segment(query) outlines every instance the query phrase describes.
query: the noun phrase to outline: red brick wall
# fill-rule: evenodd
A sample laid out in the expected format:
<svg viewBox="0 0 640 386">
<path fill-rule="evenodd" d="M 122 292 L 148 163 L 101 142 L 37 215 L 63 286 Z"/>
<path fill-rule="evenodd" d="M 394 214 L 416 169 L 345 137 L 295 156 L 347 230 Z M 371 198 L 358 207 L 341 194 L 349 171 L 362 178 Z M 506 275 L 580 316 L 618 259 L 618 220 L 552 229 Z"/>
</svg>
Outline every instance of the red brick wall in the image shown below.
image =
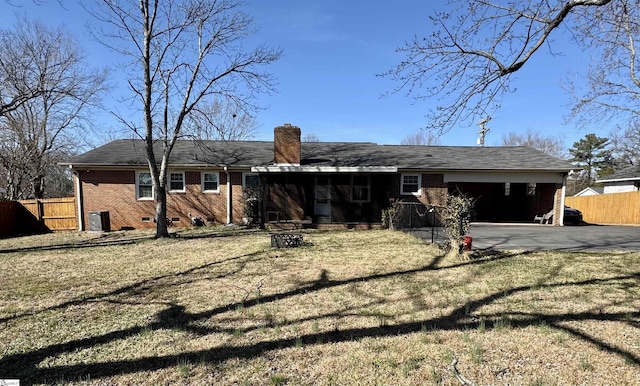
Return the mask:
<svg viewBox="0 0 640 386">
<path fill-rule="evenodd" d="M 556 187 L 556 191 L 554 197 L 554 210 L 553 225 L 557 225 L 556 226 L 560 225 L 558 220 L 560 219 L 560 215 L 564 210 L 562 203 L 562 184 L 557 184 Z"/>
<path fill-rule="evenodd" d="M 433 205 L 444 205 L 446 202 L 446 196 L 448 192 L 447 184 L 444 181 L 444 174 L 421 174 L 421 192 L 420 196 L 408 195 L 401 195 L 401 174 L 396 174 L 391 180 L 389 186 L 389 197 L 406 201 L 418 201 L 424 204 Z"/>
<path fill-rule="evenodd" d="M 88 231 L 88 213 L 95 211 L 109 211 L 112 231 L 124 228 L 151 228 L 156 225 L 152 221 L 143 223 L 142 218 L 147 217 L 153 220 L 155 213 L 155 202 L 151 200 L 136 200 L 135 181 L 136 171 L 117 171 L 92 170 L 78 172 L 82 187 L 83 199 L 83 207 L 84 229 Z M 219 224 L 227 222 L 227 174 L 223 171 L 219 171 L 219 193 L 203 193 L 201 186 L 201 171 L 185 171 L 185 192 L 167 193 L 167 217 L 180 219 L 173 226 L 190 226 L 190 221 L 188 213 L 210 219 L 209 223 Z M 242 172 L 230 172 L 232 188 L 232 203 L 233 211 L 232 222 L 240 222 L 242 218 L 243 207 L 242 192 Z"/>
<path fill-rule="evenodd" d="M 283 163 L 288 164 L 300 164 L 301 156 L 301 132 L 300 128 L 286 123 L 285 125 L 276 127 L 274 130 L 274 162 L 277 164 Z"/>
<path fill-rule="evenodd" d="M 448 192 L 447 184 L 444 181 L 444 174 L 422 174 L 422 194 L 420 197 L 420 201 L 425 204 L 438 205 L 446 205 L 446 196 Z"/>
</svg>

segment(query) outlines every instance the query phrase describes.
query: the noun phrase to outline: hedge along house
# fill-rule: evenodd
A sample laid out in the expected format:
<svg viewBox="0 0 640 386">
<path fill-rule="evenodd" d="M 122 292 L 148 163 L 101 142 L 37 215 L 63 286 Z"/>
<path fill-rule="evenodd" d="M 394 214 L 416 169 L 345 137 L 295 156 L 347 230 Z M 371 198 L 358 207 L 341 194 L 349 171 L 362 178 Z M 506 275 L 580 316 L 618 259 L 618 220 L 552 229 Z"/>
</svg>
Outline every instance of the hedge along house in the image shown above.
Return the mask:
<svg viewBox="0 0 640 386">
<path fill-rule="evenodd" d="M 566 174 L 574 167 L 570 164 L 527 147 L 474 147 L 379 145 L 371 143 L 327 142 L 300 142 L 301 134 L 299 127 L 287 124 L 274 128 L 274 142 L 239 141 L 178 141 L 171 155 L 168 179 L 170 186 L 167 198 L 167 215 L 176 227 L 190 225 L 189 214 L 197 215 L 211 224 L 241 223 L 244 217 L 245 193 L 252 189 L 259 192 L 260 218 L 267 222 L 371 226 L 380 225 L 382 211 L 396 200 L 414 201 L 427 205 L 443 205 L 448 193 L 461 192 L 476 198 L 476 221 L 532 221 L 535 215 L 554 210 L 557 226 L 562 223 Z M 73 170 L 81 231 L 88 228 L 88 217 L 91 212 L 108 212 L 108 229 L 123 229 L 153 227 L 155 205 L 143 142 L 139 140 L 117 140 L 71 159 L 66 164 Z"/>
</svg>

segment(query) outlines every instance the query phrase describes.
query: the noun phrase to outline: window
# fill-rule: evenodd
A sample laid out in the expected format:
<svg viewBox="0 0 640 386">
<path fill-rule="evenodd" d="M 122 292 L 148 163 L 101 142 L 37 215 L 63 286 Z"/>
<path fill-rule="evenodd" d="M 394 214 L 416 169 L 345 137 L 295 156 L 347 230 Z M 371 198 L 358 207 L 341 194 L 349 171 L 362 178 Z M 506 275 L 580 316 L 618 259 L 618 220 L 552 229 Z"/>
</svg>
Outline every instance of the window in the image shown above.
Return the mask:
<svg viewBox="0 0 640 386">
<path fill-rule="evenodd" d="M 137 199 L 145 200 L 149 200 L 153 199 L 153 191 L 152 180 L 150 172 L 145 172 L 139 171 L 141 172 L 137 172 L 136 185 L 136 189 Z"/>
<path fill-rule="evenodd" d="M 169 191 L 174 192 L 184 192 L 185 190 L 185 176 L 184 172 L 173 172 L 169 173 Z"/>
<path fill-rule="evenodd" d="M 351 202 L 370 202 L 370 176 L 353 175 L 351 183 Z"/>
<path fill-rule="evenodd" d="M 250 173 L 246 173 L 244 174 L 243 187 L 246 189 L 258 189 L 260 185 L 260 179 L 258 174 Z"/>
<path fill-rule="evenodd" d="M 414 195 L 419 196 L 421 193 L 421 174 L 401 174 L 401 195 Z"/>
<path fill-rule="evenodd" d="M 219 172 L 202 172 L 202 192 L 212 192 L 219 193 Z"/>
</svg>

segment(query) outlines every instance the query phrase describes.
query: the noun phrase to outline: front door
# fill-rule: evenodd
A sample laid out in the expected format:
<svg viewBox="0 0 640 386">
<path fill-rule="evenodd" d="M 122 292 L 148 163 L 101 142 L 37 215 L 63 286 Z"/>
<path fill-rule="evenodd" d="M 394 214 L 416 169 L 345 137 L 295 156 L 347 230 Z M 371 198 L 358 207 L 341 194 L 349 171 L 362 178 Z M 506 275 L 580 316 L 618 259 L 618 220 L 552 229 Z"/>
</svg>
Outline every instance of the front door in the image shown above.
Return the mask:
<svg viewBox="0 0 640 386">
<path fill-rule="evenodd" d="M 314 202 L 314 215 L 317 217 L 321 217 L 326 220 L 330 220 L 331 214 L 331 192 L 330 177 L 315 177 Z"/>
</svg>

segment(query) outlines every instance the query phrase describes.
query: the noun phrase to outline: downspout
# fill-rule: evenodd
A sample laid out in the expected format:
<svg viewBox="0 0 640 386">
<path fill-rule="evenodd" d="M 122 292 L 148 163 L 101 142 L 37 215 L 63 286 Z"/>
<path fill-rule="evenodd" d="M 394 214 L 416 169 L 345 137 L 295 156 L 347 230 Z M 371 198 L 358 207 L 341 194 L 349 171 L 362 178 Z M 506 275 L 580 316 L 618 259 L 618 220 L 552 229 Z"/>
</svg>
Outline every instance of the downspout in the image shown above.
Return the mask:
<svg viewBox="0 0 640 386">
<path fill-rule="evenodd" d="M 232 222 L 232 189 L 230 173 L 227 166 L 224 166 L 224 170 L 226 174 L 227 182 L 227 224 L 231 224 Z"/>
<path fill-rule="evenodd" d="M 73 170 L 71 165 L 68 166 L 72 171 L 74 178 L 75 186 L 75 190 L 78 218 L 78 231 L 84 231 L 84 227 L 83 202 L 82 187 L 79 176 L 78 172 Z"/>
</svg>

